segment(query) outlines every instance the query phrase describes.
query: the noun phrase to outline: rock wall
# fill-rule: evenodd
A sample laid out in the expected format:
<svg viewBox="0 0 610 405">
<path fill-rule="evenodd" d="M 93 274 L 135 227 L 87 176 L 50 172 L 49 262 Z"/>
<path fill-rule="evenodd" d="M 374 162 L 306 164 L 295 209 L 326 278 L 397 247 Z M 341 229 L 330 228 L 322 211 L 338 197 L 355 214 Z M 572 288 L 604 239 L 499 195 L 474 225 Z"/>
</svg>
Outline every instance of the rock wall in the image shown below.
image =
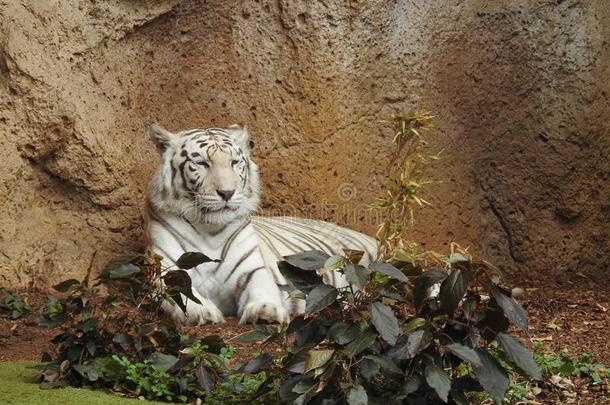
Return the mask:
<svg viewBox="0 0 610 405">
<path fill-rule="evenodd" d="M 82 275 L 91 262 L 97 270 L 113 254 L 142 249 L 143 194 L 158 157 L 145 132 L 153 120 L 170 129 L 244 122 L 250 126 L 264 182 L 264 212 L 289 213 L 331 220 L 373 233 L 377 219 L 365 207 L 379 195 L 391 132 L 382 121 L 394 112 L 418 108 L 437 114 L 437 147 L 444 149 L 442 162 L 431 168 L 429 176 L 445 181 L 428 193 L 433 206 L 420 212 L 412 237 L 432 248 L 445 249 L 450 240 L 459 241 L 513 271 L 523 285 L 535 281 L 540 273 L 563 277 L 568 271 L 603 280 L 608 277 L 610 197 L 609 185 L 610 129 L 610 10 L 604 1 L 508 1 L 456 0 L 286 1 L 74 0 L 70 1 L 0 0 L 0 286 L 44 286 L 61 279 Z"/>
</svg>

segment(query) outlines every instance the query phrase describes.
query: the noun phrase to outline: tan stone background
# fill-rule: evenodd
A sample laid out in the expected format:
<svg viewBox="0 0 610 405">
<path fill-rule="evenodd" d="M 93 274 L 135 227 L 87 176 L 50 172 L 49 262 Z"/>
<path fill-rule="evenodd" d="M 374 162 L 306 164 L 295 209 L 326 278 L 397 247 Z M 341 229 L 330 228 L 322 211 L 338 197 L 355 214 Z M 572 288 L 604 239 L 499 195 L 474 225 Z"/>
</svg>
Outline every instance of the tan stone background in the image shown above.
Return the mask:
<svg viewBox="0 0 610 405">
<path fill-rule="evenodd" d="M 0 286 L 38 286 L 83 273 L 96 249 L 96 269 L 113 254 L 142 249 L 142 194 L 158 158 L 146 135 L 146 125 L 155 120 L 170 129 L 244 122 L 250 126 L 264 181 L 264 210 L 322 217 L 371 232 L 375 221 L 362 208 L 380 193 L 390 133 L 381 122 L 393 112 L 415 108 L 433 111 L 438 117 L 438 147 L 444 149 L 442 160 L 429 174 L 445 182 L 428 193 L 434 206 L 419 213 L 413 238 L 442 250 L 454 239 L 514 271 L 521 284 L 531 284 L 542 274 L 562 280 L 577 272 L 605 283 L 609 276 L 610 38 L 610 8 L 606 0 L 526 1 L 445 0 L 295 1 L 0 0 Z"/>
</svg>

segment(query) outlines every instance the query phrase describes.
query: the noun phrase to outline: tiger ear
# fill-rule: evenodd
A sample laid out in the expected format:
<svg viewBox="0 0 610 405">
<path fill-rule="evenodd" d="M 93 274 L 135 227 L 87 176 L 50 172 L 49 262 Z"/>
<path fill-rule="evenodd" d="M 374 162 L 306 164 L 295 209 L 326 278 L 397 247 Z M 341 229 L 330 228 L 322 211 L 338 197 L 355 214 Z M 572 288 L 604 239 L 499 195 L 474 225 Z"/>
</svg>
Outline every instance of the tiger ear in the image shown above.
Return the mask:
<svg viewBox="0 0 610 405">
<path fill-rule="evenodd" d="M 173 134 L 160 126 L 156 123 L 152 123 L 149 128 L 149 134 L 151 139 L 155 144 L 160 153 L 162 153 L 167 150 L 171 143 L 174 134 Z"/>
<path fill-rule="evenodd" d="M 233 140 L 237 143 L 244 153 L 249 153 L 252 145 L 249 138 L 249 133 L 248 129 L 246 125 L 238 124 L 233 124 L 228 127 L 228 131 Z"/>
</svg>

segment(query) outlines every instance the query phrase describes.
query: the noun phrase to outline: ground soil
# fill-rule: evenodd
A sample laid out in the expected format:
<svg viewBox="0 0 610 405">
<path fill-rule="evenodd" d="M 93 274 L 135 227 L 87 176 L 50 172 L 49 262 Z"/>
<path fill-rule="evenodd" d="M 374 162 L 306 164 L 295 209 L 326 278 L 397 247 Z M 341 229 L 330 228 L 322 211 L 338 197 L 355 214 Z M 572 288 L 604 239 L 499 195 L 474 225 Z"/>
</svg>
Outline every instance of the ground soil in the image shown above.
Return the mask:
<svg viewBox="0 0 610 405">
<path fill-rule="evenodd" d="M 538 288 L 527 288 L 521 301 L 529 313 L 530 327 L 530 341 L 541 341 L 547 350 L 557 352 L 566 348 L 573 354 L 594 353 L 601 364 L 610 365 L 610 343 L 607 338 L 610 334 L 610 288 L 596 284 L 577 275 L 573 280 L 565 279 L 561 280 L 549 279 L 544 282 L 537 280 L 536 284 L 542 286 Z M 58 331 L 37 327 L 36 316 L 32 314 L 18 320 L 10 320 L 0 315 L 0 361 L 19 360 L 39 360 L 43 351 L 52 351 L 49 341 Z M 610 403 L 610 391 L 608 385 L 594 386 L 582 380 L 574 379 L 575 388 L 570 392 L 545 384 L 541 393 L 534 399 L 539 403 L 579 403 L 600 404 Z M 251 330 L 249 326 L 239 325 L 236 318 L 228 318 L 226 324 L 198 327 L 198 333 L 205 335 L 220 335 L 223 339 L 228 340 L 242 333 Z M 237 363 L 247 361 L 254 352 L 263 350 L 260 344 L 250 344 L 230 343 L 237 351 L 233 361 Z M 22 295 L 33 308 L 40 308 L 45 296 L 40 293 L 24 291 Z M 268 347 L 264 350 L 277 350 L 272 347 Z M 523 339 L 527 344 L 528 338 L 524 336 Z"/>
</svg>

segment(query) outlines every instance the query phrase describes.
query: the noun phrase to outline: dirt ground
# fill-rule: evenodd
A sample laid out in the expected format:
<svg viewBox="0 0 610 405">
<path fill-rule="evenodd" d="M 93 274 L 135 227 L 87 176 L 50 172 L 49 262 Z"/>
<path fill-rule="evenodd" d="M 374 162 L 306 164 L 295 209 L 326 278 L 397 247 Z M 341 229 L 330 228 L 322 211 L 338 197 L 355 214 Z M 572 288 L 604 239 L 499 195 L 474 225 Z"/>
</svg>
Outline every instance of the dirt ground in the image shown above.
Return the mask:
<svg viewBox="0 0 610 405">
<path fill-rule="evenodd" d="M 544 281 L 538 280 L 530 280 L 540 287 L 534 288 L 525 288 L 525 293 L 521 301 L 529 313 L 530 325 L 530 341 L 542 341 L 546 350 L 557 352 L 567 348 L 571 354 L 592 353 L 596 355 L 597 361 L 605 365 L 610 365 L 610 343 L 607 338 L 610 334 L 610 286 L 597 284 L 576 274 L 572 279 L 565 277 L 560 279 L 550 278 Z M 49 341 L 58 331 L 38 327 L 35 313 L 15 321 L 0 316 L 0 361 L 27 360 L 40 360 L 41 353 L 52 349 Z M 573 379 L 577 396 L 567 394 L 559 389 L 550 389 L 548 385 L 533 403 L 572 403 L 605 404 L 610 403 L 607 387 L 590 385 L 577 379 Z M 243 332 L 250 330 L 249 326 L 238 325 L 236 318 L 228 318 L 226 324 L 200 327 L 200 334 L 219 335 L 227 341 Z M 250 358 L 253 353 L 262 349 L 258 344 L 230 343 L 237 351 L 234 362 L 243 362 Z M 23 293 L 23 297 L 34 308 L 40 307 L 45 293 Z"/>
</svg>

